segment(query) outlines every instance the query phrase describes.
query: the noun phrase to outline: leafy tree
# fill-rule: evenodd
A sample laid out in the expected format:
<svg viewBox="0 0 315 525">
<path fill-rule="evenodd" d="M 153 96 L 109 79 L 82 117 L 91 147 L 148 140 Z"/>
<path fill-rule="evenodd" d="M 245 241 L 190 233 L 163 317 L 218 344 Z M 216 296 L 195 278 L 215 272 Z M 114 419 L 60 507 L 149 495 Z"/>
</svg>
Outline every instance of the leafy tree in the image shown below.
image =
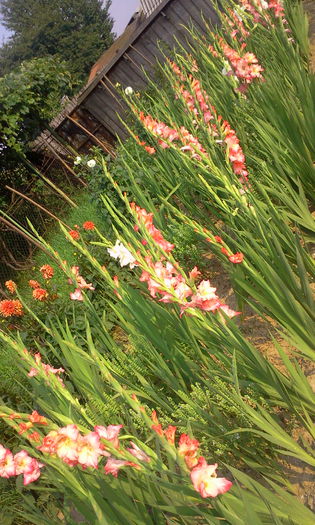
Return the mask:
<svg viewBox="0 0 315 525">
<path fill-rule="evenodd" d="M 21 162 L 28 150 L 28 145 L 40 132 L 43 128 L 60 109 L 60 101 L 63 95 L 71 95 L 76 84 L 68 70 L 66 63 L 55 57 L 37 58 L 24 63 L 13 72 L 0 78 L 0 193 L 5 199 L 5 184 L 23 187 L 24 183 L 30 178 L 30 173 Z"/>
<path fill-rule="evenodd" d="M 114 34 L 112 33 L 113 21 L 108 12 L 111 1 L 93 0 L 0 0 L 0 13 L 3 23 L 12 33 L 11 39 L 0 49 L 0 74 L 8 73 L 12 68 L 20 64 L 24 60 L 28 60 L 34 57 L 43 57 L 49 55 L 57 55 L 68 63 L 69 70 L 83 80 L 93 64 L 99 57 L 113 42 Z"/>
</svg>

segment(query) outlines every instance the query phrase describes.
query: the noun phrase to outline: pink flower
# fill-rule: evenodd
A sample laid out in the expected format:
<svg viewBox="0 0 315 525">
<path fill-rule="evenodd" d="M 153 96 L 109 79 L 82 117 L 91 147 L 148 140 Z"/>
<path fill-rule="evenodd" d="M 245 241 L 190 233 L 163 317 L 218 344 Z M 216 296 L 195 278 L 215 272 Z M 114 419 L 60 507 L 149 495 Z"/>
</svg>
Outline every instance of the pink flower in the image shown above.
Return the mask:
<svg viewBox="0 0 315 525">
<path fill-rule="evenodd" d="M 98 468 L 98 463 L 99 457 L 102 453 L 102 450 L 100 446 L 100 439 L 99 435 L 95 432 L 91 432 L 86 435 L 82 437 L 80 435 L 78 442 L 78 463 L 82 465 L 84 468 L 89 467 Z"/>
<path fill-rule="evenodd" d="M 172 445 L 174 445 L 175 441 L 175 435 L 177 428 L 176 426 L 169 425 L 164 432 L 164 434 L 168 442 Z"/>
<path fill-rule="evenodd" d="M 4 478 L 8 478 L 15 475 L 15 467 L 14 460 L 12 452 L 1 445 L 0 446 L 0 477 Z"/>
<path fill-rule="evenodd" d="M 44 465 L 40 463 L 34 458 L 30 457 L 25 450 L 21 450 L 19 453 L 15 454 L 14 458 L 15 472 L 16 475 L 23 474 L 24 479 L 23 483 L 25 486 L 32 482 L 36 480 L 40 477 L 40 470 Z"/>
<path fill-rule="evenodd" d="M 57 455 L 60 458 L 66 463 L 72 466 L 76 465 L 78 462 L 78 447 L 77 441 L 79 437 L 79 432 L 77 426 L 73 424 L 70 424 L 65 427 L 60 429 L 58 433 L 58 437 L 54 447 Z"/>
<path fill-rule="evenodd" d="M 198 491 L 203 498 L 210 497 L 215 497 L 228 491 L 232 487 L 232 482 L 224 478 L 217 478 L 216 475 L 217 464 L 212 465 L 208 465 L 204 457 L 200 457 L 197 465 L 192 470 L 190 476 L 191 476 L 191 480 L 196 491 Z"/>
<path fill-rule="evenodd" d="M 199 444 L 198 440 L 191 438 L 186 434 L 181 434 L 179 441 L 178 452 L 179 455 L 184 457 L 186 464 L 189 469 L 193 468 L 198 463 L 197 454 L 199 448 Z"/>
<path fill-rule="evenodd" d="M 104 468 L 106 474 L 111 474 L 115 477 L 117 478 L 119 470 L 124 466 L 132 466 L 138 468 L 138 465 L 130 461 L 122 460 L 118 460 L 113 458 L 109 458 Z"/>
<path fill-rule="evenodd" d="M 71 300 L 82 301 L 84 300 L 84 298 L 80 289 L 81 288 L 76 288 L 74 292 L 70 293 L 70 296 Z"/>
<path fill-rule="evenodd" d="M 119 443 L 118 436 L 123 425 L 110 425 L 106 427 L 102 426 L 95 426 L 94 429 L 100 438 L 105 439 L 111 442 L 112 446 L 117 449 L 119 448 Z"/>
<path fill-rule="evenodd" d="M 127 448 L 127 451 L 139 460 L 142 461 L 146 462 L 150 462 L 150 457 L 138 447 L 135 443 L 131 441 L 132 448 Z"/>
</svg>

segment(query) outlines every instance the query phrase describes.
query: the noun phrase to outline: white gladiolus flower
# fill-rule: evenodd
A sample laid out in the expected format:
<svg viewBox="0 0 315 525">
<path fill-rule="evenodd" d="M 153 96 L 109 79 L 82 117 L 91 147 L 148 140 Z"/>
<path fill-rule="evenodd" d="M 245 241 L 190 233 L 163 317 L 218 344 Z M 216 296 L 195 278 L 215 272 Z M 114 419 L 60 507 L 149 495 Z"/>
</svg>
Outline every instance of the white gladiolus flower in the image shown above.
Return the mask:
<svg viewBox="0 0 315 525">
<path fill-rule="evenodd" d="M 82 159 L 80 156 L 77 156 L 74 162 L 74 165 L 79 165 L 81 163 Z"/>
<path fill-rule="evenodd" d="M 129 263 L 131 270 L 135 265 L 136 260 L 133 256 L 125 246 L 117 239 L 116 244 L 111 248 L 107 249 L 107 250 L 111 257 L 112 257 L 117 260 L 118 258 L 121 267 L 127 266 Z"/>
<path fill-rule="evenodd" d="M 133 88 L 129 86 L 130 87 L 126 87 L 125 89 L 125 93 L 127 96 L 131 96 L 134 92 Z"/>
<path fill-rule="evenodd" d="M 87 166 L 90 168 L 94 168 L 96 165 L 96 161 L 93 159 L 92 159 L 87 162 Z"/>
<path fill-rule="evenodd" d="M 263 9 L 268 9 L 269 7 L 268 1 L 267 3 L 265 0 L 261 0 L 260 2 L 262 10 Z"/>
</svg>

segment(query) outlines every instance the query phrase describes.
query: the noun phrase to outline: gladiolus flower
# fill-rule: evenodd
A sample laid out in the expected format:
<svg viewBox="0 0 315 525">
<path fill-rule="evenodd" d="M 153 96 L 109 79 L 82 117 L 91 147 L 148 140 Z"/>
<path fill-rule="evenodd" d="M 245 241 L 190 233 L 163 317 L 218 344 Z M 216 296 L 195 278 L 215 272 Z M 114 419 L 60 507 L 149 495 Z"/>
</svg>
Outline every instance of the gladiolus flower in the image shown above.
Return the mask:
<svg viewBox="0 0 315 525">
<path fill-rule="evenodd" d="M 37 282 L 39 281 L 33 280 L 29 280 L 29 286 L 34 289 L 39 288 L 41 287 L 40 283 Z"/>
<path fill-rule="evenodd" d="M 131 441 L 132 448 L 127 448 L 127 451 L 139 460 L 142 461 L 146 462 L 150 462 L 150 457 L 138 447 L 135 443 Z"/>
<path fill-rule="evenodd" d="M 191 480 L 196 491 L 198 491 L 203 498 L 210 497 L 215 497 L 228 491 L 232 487 L 232 482 L 224 478 L 217 478 L 216 475 L 217 464 L 212 465 L 208 465 L 204 457 L 199 457 L 198 465 L 193 468 L 190 475 L 191 476 Z"/>
<path fill-rule="evenodd" d="M 74 292 L 70 293 L 70 296 L 71 300 L 82 301 L 84 300 L 84 298 L 80 289 L 78 287 Z"/>
<path fill-rule="evenodd" d="M 165 431 L 164 430 L 164 434 L 168 442 L 172 445 L 174 445 L 175 441 L 175 435 L 177 428 L 176 426 L 169 425 Z"/>
<path fill-rule="evenodd" d="M 17 287 L 16 284 L 13 280 L 9 280 L 5 282 L 5 286 L 12 295 L 15 292 Z"/>
<path fill-rule="evenodd" d="M 233 253 L 230 257 L 229 255 L 229 261 L 235 264 L 239 264 L 243 262 L 244 256 L 242 253 L 238 252 L 234 254 Z"/>
<path fill-rule="evenodd" d="M 75 230 L 71 230 L 68 232 L 69 234 L 72 238 L 72 239 L 77 240 L 81 237 L 80 236 L 79 232 L 78 232 Z"/>
<path fill-rule="evenodd" d="M 34 299 L 40 301 L 40 302 L 44 302 L 48 297 L 48 292 L 44 289 L 40 288 L 36 288 L 33 290 L 33 294 L 32 294 Z"/>
<path fill-rule="evenodd" d="M 158 435 L 163 436 L 164 434 L 162 427 L 162 425 L 160 424 L 156 424 L 158 425 L 153 425 L 151 426 L 152 430 L 156 432 Z"/>
<path fill-rule="evenodd" d="M 116 243 L 112 248 L 108 248 L 107 250 L 110 256 L 114 258 L 115 259 L 119 259 L 120 266 L 123 267 L 129 265 L 131 269 L 135 266 L 136 260 L 126 247 L 117 239 Z"/>
<path fill-rule="evenodd" d="M 198 463 L 197 454 L 199 448 L 199 444 L 198 440 L 191 438 L 186 434 L 181 434 L 179 441 L 178 454 L 184 457 L 186 464 L 189 469 L 193 468 Z"/>
<path fill-rule="evenodd" d="M 44 279 L 50 279 L 52 278 L 54 274 L 54 270 L 50 265 L 46 264 L 47 265 L 43 265 L 40 269 L 40 271 Z"/>
<path fill-rule="evenodd" d="M 109 458 L 104 468 L 106 475 L 111 474 L 115 477 L 117 478 L 119 470 L 124 466 L 132 466 L 138 468 L 138 465 L 130 461 L 122 460 L 118 460 L 113 458 Z"/>
<path fill-rule="evenodd" d="M 6 318 L 8 317 L 15 316 L 19 317 L 23 315 L 23 307 L 20 301 L 18 300 L 4 300 L 0 301 L 0 314 L 1 316 Z"/>
<path fill-rule="evenodd" d="M 23 422 L 19 424 L 19 430 L 18 434 L 22 435 L 22 434 L 28 430 L 33 427 L 33 423 L 31 422 L 29 422 L 25 423 Z"/>
<path fill-rule="evenodd" d="M 91 221 L 87 221 L 83 223 L 83 229 L 88 231 L 90 230 L 94 230 L 95 228 L 95 224 Z"/>
<path fill-rule="evenodd" d="M 34 431 L 34 432 L 28 435 L 28 439 L 32 441 L 37 442 L 37 443 L 40 442 L 40 434 L 36 431 Z"/>
<path fill-rule="evenodd" d="M 98 464 L 99 456 L 103 453 L 100 444 L 100 438 L 97 432 L 91 432 L 84 436 L 79 436 L 78 441 L 77 449 L 78 455 L 78 463 L 84 467 L 84 468 L 89 467 L 97 468 Z"/>
<path fill-rule="evenodd" d="M 4 478 L 8 478 L 15 475 L 15 469 L 14 460 L 12 452 L 1 445 L 0 446 L 0 477 Z"/>
<path fill-rule="evenodd" d="M 31 421 L 32 423 L 43 424 L 41 425 L 46 425 L 48 424 L 46 419 L 45 417 L 40 415 L 36 410 L 34 410 L 31 415 L 28 416 L 29 421 Z"/>
<path fill-rule="evenodd" d="M 110 425 L 106 427 L 102 426 L 96 426 L 95 425 L 94 430 L 98 435 L 99 437 L 108 441 L 111 442 L 112 446 L 117 449 L 119 448 L 119 442 L 118 438 L 120 431 L 123 426 L 124 425 Z"/>
</svg>

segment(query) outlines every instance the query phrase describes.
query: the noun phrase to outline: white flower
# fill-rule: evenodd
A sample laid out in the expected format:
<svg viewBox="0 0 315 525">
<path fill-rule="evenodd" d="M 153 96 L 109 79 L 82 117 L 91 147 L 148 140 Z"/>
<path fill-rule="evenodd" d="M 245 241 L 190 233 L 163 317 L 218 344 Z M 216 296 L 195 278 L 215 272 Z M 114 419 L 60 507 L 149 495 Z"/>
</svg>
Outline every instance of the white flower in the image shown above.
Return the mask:
<svg viewBox="0 0 315 525">
<path fill-rule="evenodd" d="M 235 10 L 233 10 L 233 12 L 237 19 L 241 22 L 242 22 L 242 18 L 239 13 Z"/>
<path fill-rule="evenodd" d="M 269 7 L 268 1 L 267 3 L 265 0 L 261 0 L 260 2 L 262 10 L 263 9 L 268 9 Z"/>
<path fill-rule="evenodd" d="M 96 161 L 94 159 L 90 159 L 92 160 L 87 161 L 87 166 L 90 168 L 94 168 L 96 165 Z"/>
<path fill-rule="evenodd" d="M 117 239 L 116 244 L 111 248 L 107 250 L 111 257 L 118 259 L 121 267 L 127 266 L 129 263 L 131 270 L 135 265 L 136 260 L 133 256 L 125 246 Z"/>
<path fill-rule="evenodd" d="M 125 93 L 127 96 L 131 96 L 134 92 L 133 88 L 129 86 L 130 87 L 126 87 L 125 89 Z"/>
<path fill-rule="evenodd" d="M 81 163 L 82 159 L 80 156 L 77 156 L 74 162 L 74 165 L 79 165 Z"/>
</svg>

